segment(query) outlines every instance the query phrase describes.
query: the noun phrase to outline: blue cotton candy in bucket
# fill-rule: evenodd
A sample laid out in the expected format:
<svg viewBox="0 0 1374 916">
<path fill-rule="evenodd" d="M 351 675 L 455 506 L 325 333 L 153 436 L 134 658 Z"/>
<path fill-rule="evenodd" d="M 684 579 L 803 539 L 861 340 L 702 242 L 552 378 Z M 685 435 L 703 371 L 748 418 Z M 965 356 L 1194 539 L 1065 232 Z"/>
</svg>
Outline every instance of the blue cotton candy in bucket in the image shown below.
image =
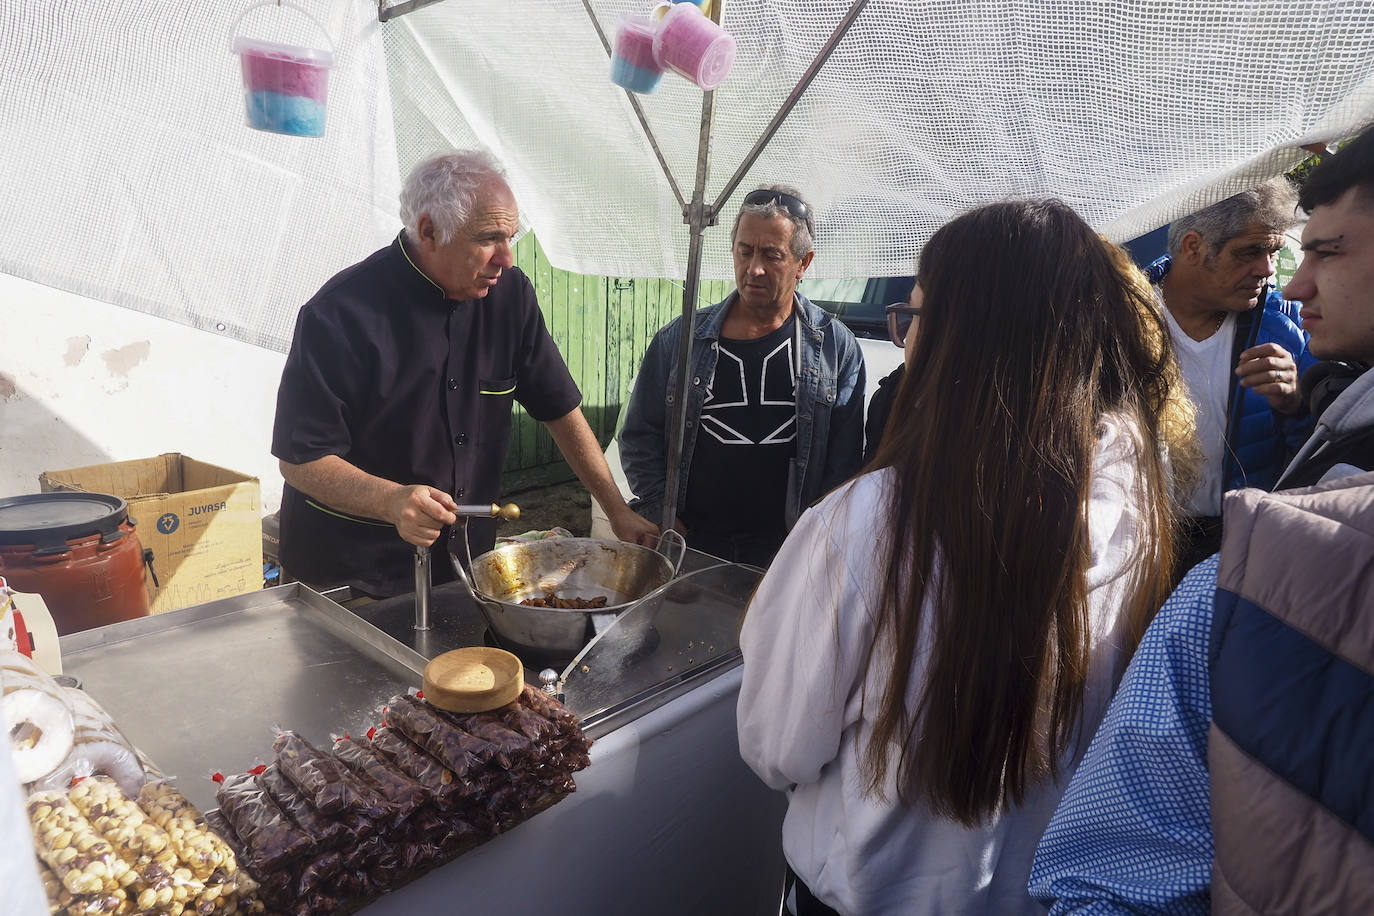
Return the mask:
<svg viewBox="0 0 1374 916">
<path fill-rule="evenodd" d="M 626 89 L 640 93 L 651 93 L 660 83 L 664 70 L 654 59 L 653 52 L 654 27 L 652 23 L 636 17 L 622 16 L 616 35 L 611 65 L 611 81 Z"/>
<path fill-rule="evenodd" d="M 324 136 L 329 72 L 333 62 L 333 54 L 327 51 L 243 37 L 234 38 L 233 50 L 241 56 L 247 124 L 253 129 L 304 137 Z"/>
</svg>

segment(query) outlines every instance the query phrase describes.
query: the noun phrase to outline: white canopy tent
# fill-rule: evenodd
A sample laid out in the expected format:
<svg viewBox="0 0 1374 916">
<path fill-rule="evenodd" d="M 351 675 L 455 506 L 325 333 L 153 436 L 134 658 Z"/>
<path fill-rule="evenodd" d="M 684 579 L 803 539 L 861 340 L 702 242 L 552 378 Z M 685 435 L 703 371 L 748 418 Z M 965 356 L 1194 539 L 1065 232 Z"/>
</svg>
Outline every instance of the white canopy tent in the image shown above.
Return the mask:
<svg viewBox="0 0 1374 916">
<path fill-rule="evenodd" d="M 237 59 L 229 51 L 232 24 L 247 5 L 66 0 L 44 5 L 5 0 L 0 27 L 0 120 L 5 136 L 0 188 L 10 216 L 0 226 L 0 271 L 282 351 L 288 345 L 296 308 L 333 272 L 385 243 L 395 233 L 398 176 L 434 148 L 482 144 L 506 164 L 525 218 L 556 265 L 591 274 L 682 277 L 686 272 L 689 227 L 645 131 L 646 123 L 679 187 L 689 194 L 699 159 L 702 92 L 675 75 L 641 100 L 644 124 L 608 76 L 608 59 L 589 12 L 610 35 L 620 13 L 648 14 L 648 0 L 444 0 L 382 25 L 374 0 L 296 0 L 324 24 L 327 37 L 290 9 L 264 4 L 244 18 L 239 33 L 335 49 L 326 137 L 307 140 L 245 128 Z M 780 181 L 800 187 L 819 209 L 817 277 L 908 274 L 923 240 L 954 212 L 1011 194 L 1061 196 L 1112 237 L 1129 238 L 1298 162 L 1298 145 L 1351 134 L 1374 114 L 1374 6 L 1338 0 L 1101 0 L 871 0 L 743 180 L 743 186 Z M 712 202 L 853 4 L 848 0 L 726 0 L 721 22 L 739 43 L 733 72 L 715 94 L 705 199 Z M 729 278 L 727 229 L 707 231 L 701 276 Z"/>
</svg>

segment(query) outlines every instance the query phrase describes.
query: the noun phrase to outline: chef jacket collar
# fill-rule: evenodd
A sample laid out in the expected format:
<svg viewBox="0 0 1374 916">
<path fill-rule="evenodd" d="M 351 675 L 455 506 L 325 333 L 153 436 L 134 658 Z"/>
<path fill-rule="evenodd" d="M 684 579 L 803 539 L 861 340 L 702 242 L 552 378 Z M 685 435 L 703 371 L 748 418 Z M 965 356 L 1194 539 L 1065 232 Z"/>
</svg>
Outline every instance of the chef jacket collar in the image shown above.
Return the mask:
<svg viewBox="0 0 1374 916">
<path fill-rule="evenodd" d="M 404 284 L 420 299 L 432 299 L 438 302 L 446 302 L 444 290 L 421 270 L 407 251 L 404 239 L 406 231 L 402 230 L 397 235 L 391 246 L 393 266 Z"/>
</svg>

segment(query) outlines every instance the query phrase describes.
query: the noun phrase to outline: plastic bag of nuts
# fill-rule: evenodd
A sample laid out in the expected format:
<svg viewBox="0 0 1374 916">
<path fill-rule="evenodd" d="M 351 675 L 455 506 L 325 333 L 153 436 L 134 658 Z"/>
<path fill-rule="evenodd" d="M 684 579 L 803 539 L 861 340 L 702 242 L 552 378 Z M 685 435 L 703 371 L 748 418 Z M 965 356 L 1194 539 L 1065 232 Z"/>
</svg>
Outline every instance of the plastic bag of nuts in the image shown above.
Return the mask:
<svg viewBox="0 0 1374 916">
<path fill-rule="evenodd" d="M 69 798 L 98 832 L 130 866 L 136 877 L 128 889 L 140 913 L 165 913 L 169 916 L 179 916 L 193 900 L 203 893 L 206 885 L 179 861 L 168 833 L 150 820 L 136 803 L 127 798 L 113 780 L 102 776 L 83 779 L 70 791 Z"/>
<path fill-rule="evenodd" d="M 35 840 L 35 850 L 41 860 L 51 869 L 63 888 L 75 895 L 112 895 L 134 881 L 128 865 L 119 857 L 112 846 L 98 834 L 67 796 L 59 792 L 47 791 L 30 795 L 27 807 Z"/>
<path fill-rule="evenodd" d="M 273 891 L 287 886 L 281 882 L 275 888 L 265 884 L 260 885 L 248 877 L 246 873 L 240 872 L 240 876 L 251 885 L 252 890 L 244 890 L 236 897 L 235 904 L 236 909 L 231 909 L 227 912 L 260 913 L 266 911 L 266 905 L 258 898 L 271 896 Z M 237 861 L 244 861 L 244 848 L 228 821 L 216 808 L 204 816 L 206 827 L 232 849 Z M 217 912 L 213 910 L 198 910 L 197 913 Z M 275 878 L 281 876 L 269 876 Z"/>
<path fill-rule="evenodd" d="M 146 783 L 139 792 L 138 801 L 151 820 L 166 831 L 180 861 L 198 878 L 210 883 L 212 878 L 232 882 L 240 894 L 252 891 L 252 879 L 238 869 L 238 864 L 231 848 L 209 828 L 201 813 L 169 781 Z"/>
<path fill-rule="evenodd" d="M 205 882 L 203 891 L 187 909 L 201 916 L 261 911 L 261 904 L 246 902 L 257 891 L 257 883 L 241 868 L 230 845 L 211 828 L 205 818 L 170 781 L 146 783 L 139 792 L 139 803 L 152 820 L 166 830 L 181 862 Z"/>
<path fill-rule="evenodd" d="M 76 895 L 67 890 L 48 866 L 40 859 L 37 864 L 41 880 L 48 897 L 50 916 L 94 916 L 98 914 L 112 914 L 116 916 L 132 912 L 126 893 L 122 889 L 111 894 Z"/>
</svg>

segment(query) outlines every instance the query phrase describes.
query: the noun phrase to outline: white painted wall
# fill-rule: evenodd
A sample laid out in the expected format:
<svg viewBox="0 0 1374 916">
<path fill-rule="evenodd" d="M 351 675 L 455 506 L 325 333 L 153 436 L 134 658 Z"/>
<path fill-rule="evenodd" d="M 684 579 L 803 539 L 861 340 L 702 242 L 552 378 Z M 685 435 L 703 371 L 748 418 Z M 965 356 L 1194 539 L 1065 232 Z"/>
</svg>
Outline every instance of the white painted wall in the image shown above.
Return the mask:
<svg viewBox="0 0 1374 916">
<path fill-rule="evenodd" d="M 263 510 L 269 514 L 279 507 L 282 481 L 269 448 L 276 392 L 285 355 L 0 273 L 0 497 L 37 492 L 40 472 L 176 452 L 260 478 Z"/>
</svg>

